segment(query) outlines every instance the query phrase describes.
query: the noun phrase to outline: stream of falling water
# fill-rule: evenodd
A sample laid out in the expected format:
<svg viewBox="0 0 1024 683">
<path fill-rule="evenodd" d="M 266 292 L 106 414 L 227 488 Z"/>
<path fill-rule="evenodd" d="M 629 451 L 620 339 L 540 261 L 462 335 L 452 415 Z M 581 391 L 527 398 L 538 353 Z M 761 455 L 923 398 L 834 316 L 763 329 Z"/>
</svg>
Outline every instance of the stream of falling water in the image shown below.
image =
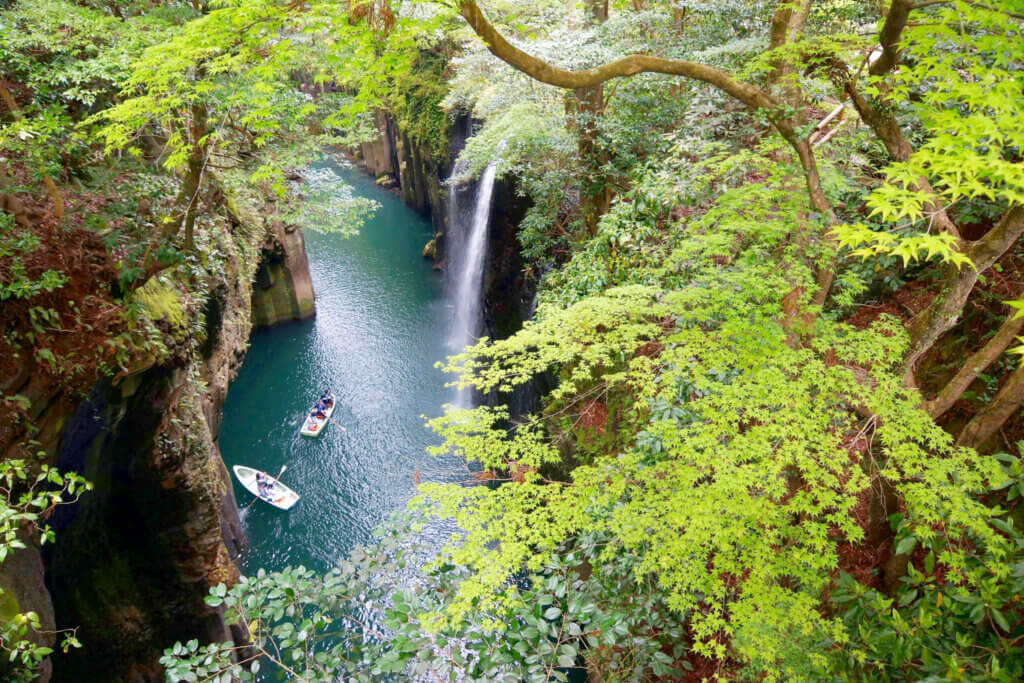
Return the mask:
<svg viewBox="0 0 1024 683">
<path fill-rule="evenodd" d="M 473 344 L 479 336 L 482 319 L 482 289 L 487 247 L 487 237 L 496 172 L 496 162 L 491 162 L 484 171 L 478 183 L 474 209 L 467 239 L 459 247 L 457 257 L 452 261 L 455 271 L 453 296 L 454 312 L 448 346 L 454 352 L 458 352 L 468 345 Z M 457 188 L 451 187 L 449 191 L 449 214 L 453 229 L 460 218 Z M 456 391 L 454 405 L 459 408 L 472 408 L 472 390 L 465 389 Z M 454 228 L 453 233 L 462 236 L 462 231 Z"/>
</svg>

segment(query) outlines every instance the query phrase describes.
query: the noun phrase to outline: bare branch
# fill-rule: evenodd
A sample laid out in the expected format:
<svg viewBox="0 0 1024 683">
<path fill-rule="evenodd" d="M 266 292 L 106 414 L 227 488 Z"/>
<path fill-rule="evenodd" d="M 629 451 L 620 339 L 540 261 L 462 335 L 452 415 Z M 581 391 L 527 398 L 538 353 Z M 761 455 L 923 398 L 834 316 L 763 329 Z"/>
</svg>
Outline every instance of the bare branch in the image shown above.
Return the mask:
<svg viewBox="0 0 1024 683">
<path fill-rule="evenodd" d="M 992 401 L 986 408 L 977 414 L 965 427 L 958 438 L 957 444 L 978 449 L 995 434 L 1002 426 L 1021 406 L 1024 401 L 1024 365 L 1020 365 L 1011 375 Z"/>
<path fill-rule="evenodd" d="M 1018 318 L 1011 314 L 993 337 L 981 350 L 972 355 L 934 399 L 926 403 L 926 410 L 932 418 L 937 418 L 946 412 L 953 405 L 976 378 L 982 372 L 998 358 L 1013 341 L 1024 325 L 1024 317 Z"/>
</svg>

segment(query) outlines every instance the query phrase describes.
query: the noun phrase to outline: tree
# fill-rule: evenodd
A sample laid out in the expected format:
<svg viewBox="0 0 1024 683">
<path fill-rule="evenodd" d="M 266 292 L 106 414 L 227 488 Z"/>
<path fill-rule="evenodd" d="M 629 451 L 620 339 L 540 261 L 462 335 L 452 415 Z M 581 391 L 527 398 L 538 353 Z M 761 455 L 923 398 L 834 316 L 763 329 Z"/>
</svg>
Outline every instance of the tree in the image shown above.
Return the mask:
<svg viewBox="0 0 1024 683">
<path fill-rule="evenodd" d="M 1021 588 L 1020 458 L 981 455 L 1021 403 L 1024 375 L 1014 366 L 963 419 L 939 423 L 1013 342 L 1021 324 L 990 303 L 992 339 L 963 345 L 948 334 L 966 317 L 994 291 L 1020 308 L 1021 277 L 1012 257 L 1024 227 L 1019 102 L 1024 55 L 1019 12 L 1008 2 L 892 3 L 883 9 L 838 2 L 737 3 L 688 8 L 685 23 L 672 8 L 638 3 L 609 16 L 606 3 L 586 6 L 602 28 L 564 30 L 562 8 L 526 7 L 523 29 L 515 7 L 489 19 L 474 0 L 463 0 L 457 11 L 500 64 L 468 49 L 448 103 L 479 107 L 484 129 L 467 146 L 466 158 L 479 166 L 511 137 L 508 162 L 540 206 L 523 228 L 530 249 L 558 267 L 546 275 L 536 318 L 510 339 L 482 342 L 450 360 L 461 384 L 501 395 L 542 376 L 553 380 L 536 413 L 513 425 L 500 407 L 448 412 L 430 422 L 443 444 L 481 466 L 475 486 L 424 484 L 412 510 L 421 517 L 453 517 L 462 529 L 408 590 L 392 592 L 388 584 L 403 568 L 408 528 L 369 554 L 361 550 L 326 577 L 296 569 L 217 588 L 209 600 L 252 626 L 253 643 L 178 645 L 164 654 L 173 677 L 249 675 L 257 658 L 309 679 L 463 673 L 470 679 L 547 680 L 572 668 L 678 678 L 682 671 L 781 680 L 803 677 L 912 678 L 922 673 L 983 679 L 1020 677 L 1021 641 L 1013 598 Z M 429 5 L 282 6 L 247 0 L 199 16 L 139 61 L 123 99 L 101 116 L 110 149 L 131 148 L 147 134 L 170 150 L 164 161 L 182 177 L 168 240 L 184 228 L 186 248 L 222 165 L 285 194 L 287 173 L 315 150 L 273 142 L 324 125 L 354 126 L 408 70 L 427 33 L 449 25 L 447 13 Z M 563 196 L 590 175 L 606 193 L 594 206 L 568 207 Z M 593 51 L 558 49 L 601 34 L 617 38 Z M 1000 264 L 1013 274 L 1002 290 L 983 289 Z M 942 347 L 961 359 L 946 375 L 934 372 Z M 867 128 L 841 127 L 846 111 L 845 98 Z M 885 314 L 862 315 L 869 297 L 883 300 Z M 576 99 L 575 140 L 562 104 Z M 332 100 L 354 116 L 329 117 Z M 878 32 L 863 36 L 864 21 L 878 21 Z M 565 235 L 575 219 L 589 229 Z"/>
</svg>

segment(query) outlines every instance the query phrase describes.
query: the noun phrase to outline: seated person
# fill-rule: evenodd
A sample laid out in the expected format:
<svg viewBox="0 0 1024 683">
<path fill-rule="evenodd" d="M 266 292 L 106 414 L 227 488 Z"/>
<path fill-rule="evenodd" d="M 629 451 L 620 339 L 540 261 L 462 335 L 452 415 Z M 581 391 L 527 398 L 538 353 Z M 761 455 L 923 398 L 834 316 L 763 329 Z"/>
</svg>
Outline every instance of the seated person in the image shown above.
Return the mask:
<svg viewBox="0 0 1024 683">
<path fill-rule="evenodd" d="M 257 487 L 259 495 L 263 497 L 270 497 L 273 485 L 264 473 L 258 472 L 256 476 Z"/>
</svg>

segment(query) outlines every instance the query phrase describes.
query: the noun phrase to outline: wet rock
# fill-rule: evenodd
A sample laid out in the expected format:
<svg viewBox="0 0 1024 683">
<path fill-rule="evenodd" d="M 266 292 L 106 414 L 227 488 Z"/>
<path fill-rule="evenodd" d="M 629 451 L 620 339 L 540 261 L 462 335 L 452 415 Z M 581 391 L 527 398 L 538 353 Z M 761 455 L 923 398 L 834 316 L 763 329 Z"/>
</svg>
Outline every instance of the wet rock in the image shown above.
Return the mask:
<svg viewBox="0 0 1024 683">
<path fill-rule="evenodd" d="M 286 231 L 284 224 L 272 222 L 267 239 L 261 249 L 260 259 L 252 294 L 252 319 L 254 327 L 269 327 L 285 322 L 307 319 L 315 315 L 315 301 L 308 261 L 301 230 Z"/>
<path fill-rule="evenodd" d="M 425 258 L 435 260 L 437 255 L 437 237 L 436 237 L 427 242 L 422 251 L 422 256 Z"/>
</svg>

